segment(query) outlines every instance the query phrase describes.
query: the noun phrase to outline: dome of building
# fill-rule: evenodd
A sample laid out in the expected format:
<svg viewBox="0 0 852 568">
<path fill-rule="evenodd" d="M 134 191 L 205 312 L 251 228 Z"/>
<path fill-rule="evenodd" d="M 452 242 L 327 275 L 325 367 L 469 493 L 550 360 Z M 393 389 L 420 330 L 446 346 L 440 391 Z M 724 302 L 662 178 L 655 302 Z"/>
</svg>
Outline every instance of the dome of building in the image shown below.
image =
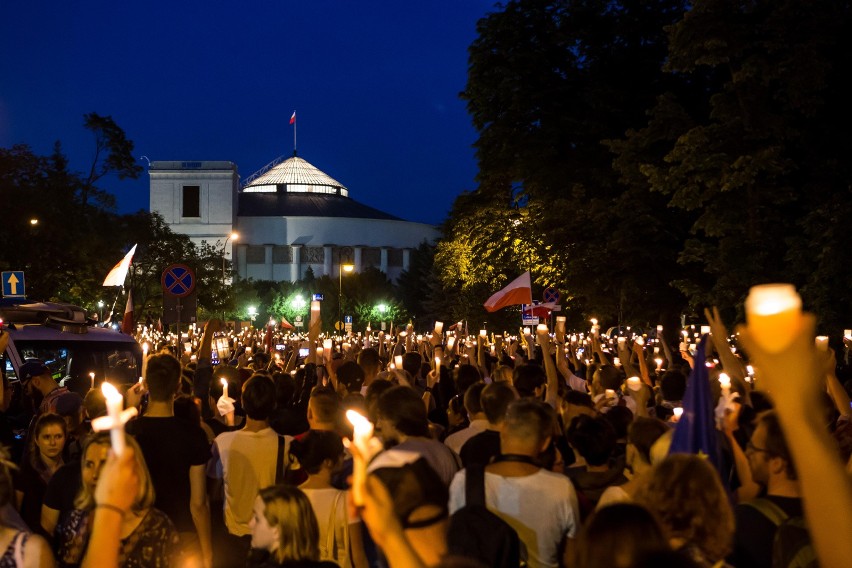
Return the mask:
<svg viewBox="0 0 852 568">
<path fill-rule="evenodd" d="M 279 158 L 246 179 L 241 190 L 245 193 L 316 193 L 338 195 L 348 198 L 348 191 L 346 187 L 305 160 L 295 155 L 286 159 Z"/>
</svg>

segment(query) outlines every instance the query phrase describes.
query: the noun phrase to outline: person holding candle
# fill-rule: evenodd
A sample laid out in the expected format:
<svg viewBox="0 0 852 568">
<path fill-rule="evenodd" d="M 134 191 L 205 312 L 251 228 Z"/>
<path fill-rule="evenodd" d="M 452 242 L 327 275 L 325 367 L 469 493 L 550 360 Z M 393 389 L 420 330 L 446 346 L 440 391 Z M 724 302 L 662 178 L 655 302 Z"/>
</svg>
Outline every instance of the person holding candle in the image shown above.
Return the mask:
<svg viewBox="0 0 852 568">
<path fill-rule="evenodd" d="M 137 489 L 129 508 L 96 496 L 105 494 L 106 487 L 101 487 L 100 467 L 104 462 L 103 456 L 110 453 L 110 434 L 99 434 L 88 445 L 86 453 L 87 460 L 83 462 L 83 484 L 75 502 L 76 508 L 56 531 L 56 555 L 60 567 L 78 567 L 89 554 L 90 540 L 99 527 L 98 516 L 109 515 L 110 521 L 120 540 L 116 565 L 121 568 L 166 568 L 170 566 L 177 566 L 179 534 L 166 514 L 154 507 L 155 493 L 151 479 L 140 448 L 132 437 L 126 437 L 127 454 L 133 457 L 132 469 L 137 480 Z"/>
<path fill-rule="evenodd" d="M 126 430 L 136 438 L 147 464 L 156 494 L 155 506 L 167 514 L 181 534 L 181 555 L 187 558 L 201 558 L 204 566 L 212 566 L 212 548 L 210 532 L 210 512 L 206 488 L 206 467 L 211 455 L 206 435 L 198 423 L 191 423 L 175 416 L 174 401 L 179 388 L 181 373 L 180 363 L 174 356 L 161 353 L 149 357 L 144 380 L 149 396 L 149 401 L 145 414 L 129 423 Z"/>
<path fill-rule="evenodd" d="M 46 487 L 53 475 L 64 463 L 62 454 L 66 439 L 67 428 L 65 420 L 59 414 L 47 413 L 38 417 L 29 446 L 26 458 L 16 479 L 16 502 L 22 518 L 33 530 L 41 532 L 41 511 Z"/>
<path fill-rule="evenodd" d="M 246 414 L 245 425 L 239 431 L 221 433 L 214 441 L 211 460 L 208 464 L 207 474 L 213 481 L 213 492 L 218 493 L 224 487 L 224 519 L 227 532 L 215 557 L 216 564 L 225 567 L 239 565 L 244 562 L 250 546 L 251 529 L 249 523 L 252 517 L 254 500 L 260 489 L 283 481 L 290 463 L 289 446 L 292 438 L 288 436 L 279 436 L 269 425 L 268 419 L 274 408 L 276 391 L 274 382 L 268 375 L 254 374 L 243 385 L 241 396 L 242 407 Z"/>
</svg>

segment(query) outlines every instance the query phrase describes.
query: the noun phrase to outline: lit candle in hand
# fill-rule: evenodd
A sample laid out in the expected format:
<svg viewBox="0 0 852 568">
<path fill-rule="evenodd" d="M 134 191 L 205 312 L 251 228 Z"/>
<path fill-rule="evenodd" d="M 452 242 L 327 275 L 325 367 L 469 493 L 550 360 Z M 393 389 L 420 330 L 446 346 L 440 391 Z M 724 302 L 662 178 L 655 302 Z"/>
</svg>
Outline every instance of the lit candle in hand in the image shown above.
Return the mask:
<svg viewBox="0 0 852 568">
<path fill-rule="evenodd" d="M 731 380 L 729 376 L 725 373 L 720 373 L 718 378 L 722 391 L 723 395 L 727 397 L 730 393 L 731 385 Z"/>
<path fill-rule="evenodd" d="M 223 389 L 223 395 L 222 393 L 223 398 L 229 398 L 228 393 L 228 382 L 225 378 L 221 378 L 221 382 Z"/>
<path fill-rule="evenodd" d="M 353 499 L 355 506 L 364 506 L 364 496 L 363 492 L 366 481 L 367 469 L 367 465 L 371 455 L 370 439 L 372 438 L 374 428 L 372 423 L 356 411 L 349 409 L 346 413 L 347 418 L 353 426 L 353 443 L 358 451 L 353 457 L 353 481 L 352 485 Z"/>
<path fill-rule="evenodd" d="M 126 447 L 124 425 L 128 420 L 137 414 L 137 410 L 133 407 L 123 410 L 123 396 L 109 383 L 105 380 L 102 384 L 102 391 L 106 400 L 107 416 L 98 417 L 92 421 L 92 427 L 94 431 L 110 430 L 111 445 L 114 452 L 117 456 L 121 455 Z"/>
<path fill-rule="evenodd" d="M 820 351 L 827 352 L 829 347 L 829 336 L 816 336 L 815 341 L 816 348 Z"/>
<path fill-rule="evenodd" d="M 403 356 L 401 355 L 396 355 L 394 358 L 394 362 L 397 368 L 402 369 L 403 367 Z"/>
<path fill-rule="evenodd" d="M 677 422 L 681 417 L 683 413 L 683 408 L 681 407 L 676 407 L 674 408 L 673 409 L 674 417 L 674 421 Z"/>
<path fill-rule="evenodd" d="M 95 375 L 94 371 L 89 373 L 91 385 L 91 389 L 94 389 L 95 387 Z"/>
<path fill-rule="evenodd" d="M 746 300 L 745 305 L 748 327 L 757 344 L 770 353 L 778 353 L 789 347 L 802 324 L 801 299 L 792 284 L 768 284 L 752 287 Z"/>
<path fill-rule="evenodd" d="M 434 330 L 434 334 L 437 335 L 442 333 L 443 327 L 443 322 L 439 321 L 435 322 Z"/>
</svg>

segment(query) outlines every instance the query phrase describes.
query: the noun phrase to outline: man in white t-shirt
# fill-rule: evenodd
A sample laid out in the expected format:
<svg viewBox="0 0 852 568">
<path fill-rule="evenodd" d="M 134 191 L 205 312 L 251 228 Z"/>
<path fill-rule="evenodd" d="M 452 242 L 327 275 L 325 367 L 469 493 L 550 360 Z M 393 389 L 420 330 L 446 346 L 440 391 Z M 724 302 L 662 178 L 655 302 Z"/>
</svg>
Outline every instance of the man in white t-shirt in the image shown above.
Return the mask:
<svg viewBox="0 0 852 568">
<path fill-rule="evenodd" d="M 212 458 L 208 465 L 208 477 L 224 481 L 224 522 L 230 537 L 213 560 L 218 566 L 239 565 L 245 561 L 250 544 L 251 531 L 249 523 L 253 514 L 254 503 L 259 490 L 276 484 L 276 475 L 284 473 L 289 462 L 289 445 L 292 439 L 288 436 L 279 437 L 269 426 L 268 418 L 274 408 L 275 400 L 275 383 L 267 375 L 255 374 L 242 386 L 242 407 L 246 414 L 245 425 L 241 430 L 223 433 L 215 438 L 212 448 Z M 282 458 L 280 466 L 277 459 L 280 454 Z M 283 449 L 279 453 L 279 443 Z"/>
<path fill-rule="evenodd" d="M 452 434 L 445 439 L 444 443 L 457 454 L 460 454 L 461 448 L 470 438 L 484 431 L 488 425 L 488 421 L 485 414 L 480 400 L 480 396 L 483 390 L 487 386 L 483 381 L 472 385 L 465 391 L 463 402 L 469 418 L 470 422 L 468 427 Z"/>
<path fill-rule="evenodd" d="M 565 540 L 574 537 L 579 527 L 579 510 L 576 494 L 570 480 L 563 475 L 548 471 L 538 466 L 537 457 L 549 446 L 555 418 L 554 410 L 547 404 L 528 398 L 514 401 L 508 408 L 501 435 L 501 455 L 485 468 L 486 506 L 515 529 L 522 544 L 521 554 L 531 568 L 556 568 L 559 564 L 559 553 Z M 449 509 L 451 514 L 465 505 L 465 477 L 468 470 L 462 470 L 454 478 L 450 487 Z"/>
</svg>

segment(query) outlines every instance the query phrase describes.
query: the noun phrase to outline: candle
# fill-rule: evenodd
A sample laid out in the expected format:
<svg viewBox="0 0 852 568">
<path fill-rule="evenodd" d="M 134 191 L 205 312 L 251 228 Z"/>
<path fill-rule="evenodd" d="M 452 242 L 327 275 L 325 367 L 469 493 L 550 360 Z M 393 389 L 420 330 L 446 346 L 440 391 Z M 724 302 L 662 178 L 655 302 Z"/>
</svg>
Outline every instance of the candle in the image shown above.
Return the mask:
<svg viewBox="0 0 852 568">
<path fill-rule="evenodd" d="M 677 407 L 673 408 L 674 417 L 675 421 L 679 421 L 683 413 L 683 408 L 681 407 Z"/>
<path fill-rule="evenodd" d="M 435 358 L 434 356 L 435 365 L 435 369 L 437 369 L 440 367 L 441 363 L 441 358 L 437 356 Z"/>
<path fill-rule="evenodd" d="M 396 366 L 396 367 L 401 369 L 403 366 L 403 356 L 401 355 L 396 355 L 394 358 L 394 362 Z"/>
<path fill-rule="evenodd" d="M 635 391 L 639 391 L 641 388 L 641 379 L 635 375 L 631 377 L 627 378 L 626 382 L 629 389 Z"/>
<path fill-rule="evenodd" d="M 312 300 L 310 304 L 310 325 L 312 326 L 319 321 L 320 315 L 321 303 L 317 300 Z M 369 326 L 368 329 L 369 332 Z"/>
<path fill-rule="evenodd" d="M 149 344 L 146 342 L 144 342 L 142 347 L 143 347 L 142 367 L 141 372 L 142 376 L 144 377 L 146 372 L 147 366 L 147 361 L 149 349 Z"/>
<path fill-rule="evenodd" d="M 324 348 L 320 346 L 316 348 L 316 354 L 317 364 L 318 364 L 322 363 L 323 359 L 324 352 Z"/>
<path fill-rule="evenodd" d="M 613 363 L 615 367 L 621 366 L 621 362 L 619 357 L 614 357 L 613 359 Z"/>
<path fill-rule="evenodd" d="M 487 330 L 485 329 L 480 329 L 479 334 L 482 337 L 486 337 L 487 335 Z"/>
<path fill-rule="evenodd" d="M 443 329 L 443 322 L 439 321 L 436 321 L 434 327 L 434 334 L 437 335 L 442 333 Z"/>
<path fill-rule="evenodd" d="M 364 487 L 366 482 L 367 464 L 371 456 L 370 441 L 373 435 L 373 425 L 363 416 L 356 411 L 351 409 L 346 412 L 347 419 L 353 426 L 353 443 L 358 450 L 353 460 L 353 481 L 352 485 L 353 499 L 355 506 L 364 506 Z"/>
<path fill-rule="evenodd" d="M 452 336 L 447 339 L 447 349 L 448 351 L 452 351 L 455 343 L 455 338 L 456 337 Z"/>
<path fill-rule="evenodd" d="M 526 335 L 530 335 L 531 333 L 531 328 L 529 327 L 525 327 L 524 330 L 524 334 Z"/>
<path fill-rule="evenodd" d="M 657 324 L 656 329 L 658 335 L 662 333 L 663 331 L 663 327 L 662 325 L 658 325 Z"/>
<path fill-rule="evenodd" d="M 790 284 L 767 284 L 751 288 L 745 303 L 746 316 L 749 329 L 756 343 L 762 348 L 770 353 L 779 353 L 790 345 L 801 326 L 802 319 L 801 308 L 801 298 L 796 292 L 795 287 Z"/>
<path fill-rule="evenodd" d="M 626 338 L 624 337 L 618 337 L 617 340 L 619 347 L 622 347 L 626 342 Z"/>
<path fill-rule="evenodd" d="M 110 423 L 108 427 L 110 431 L 111 445 L 114 452 L 117 456 L 121 456 L 126 446 L 124 428 L 124 422 L 122 421 L 123 407 L 123 396 L 109 383 L 105 380 L 102 384 L 102 391 L 106 401 L 107 413 L 107 417 Z"/>
<path fill-rule="evenodd" d="M 852 339 L 852 329 L 845 329 L 844 332 L 844 338 L 851 339 Z"/>
<path fill-rule="evenodd" d="M 700 331 L 701 335 L 709 334 L 711 332 L 710 330 L 710 326 L 703 325 L 702 327 L 701 325 Z"/>
<path fill-rule="evenodd" d="M 333 340 L 330 338 L 323 340 L 323 348 L 327 351 L 331 351 L 333 347 Z"/>
<path fill-rule="evenodd" d="M 828 336 L 816 336 L 815 341 L 816 348 L 820 351 L 828 351 L 828 347 L 829 347 L 828 343 L 829 339 Z"/>
<path fill-rule="evenodd" d="M 659 371 L 664 361 L 662 358 L 656 358 L 655 360 L 656 366 L 656 370 Z"/>
<path fill-rule="evenodd" d="M 223 392 L 222 397 L 227 399 L 229 397 L 228 394 L 228 382 L 225 378 L 221 378 L 221 383 L 223 388 Z"/>
<path fill-rule="evenodd" d="M 718 379 L 722 389 L 723 395 L 727 396 L 730 394 L 731 384 L 731 380 L 729 376 L 725 373 L 720 373 Z"/>
<path fill-rule="evenodd" d="M 89 388 L 94 389 L 95 387 L 95 374 L 94 372 L 90 372 L 89 375 L 90 377 L 91 387 Z"/>
<path fill-rule="evenodd" d="M 614 389 L 606 389 L 605 394 L 606 398 L 609 399 L 614 399 L 616 395 Z"/>
<path fill-rule="evenodd" d="M 545 324 L 538 324 L 536 329 L 538 333 L 539 332 L 548 333 L 549 330 L 547 325 Z"/>
<path fill-rule="evenodd" d="M 638 337 L 635 339 L 635 343 L 640 346 L 644 346 L 644 340 L 642 337 Z"/>
</svg>

